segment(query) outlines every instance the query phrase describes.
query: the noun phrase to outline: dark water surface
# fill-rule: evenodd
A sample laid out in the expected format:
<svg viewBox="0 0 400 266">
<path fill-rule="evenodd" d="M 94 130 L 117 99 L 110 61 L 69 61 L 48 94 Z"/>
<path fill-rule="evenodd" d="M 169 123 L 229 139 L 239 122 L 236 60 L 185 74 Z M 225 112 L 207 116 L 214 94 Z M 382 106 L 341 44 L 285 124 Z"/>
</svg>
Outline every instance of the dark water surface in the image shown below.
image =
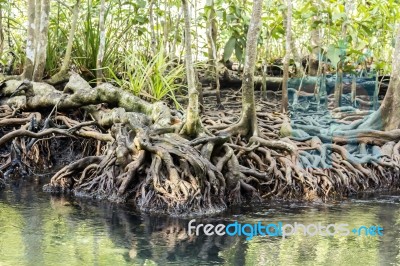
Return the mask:
<svg viewBox="0 0 400 266">
<path fill-rule="evenodd" d="M 139 214 L 130 207 L 100 202 L 62 197 L 56 197 L 41 191 L 41 185 L 14 184 L 4 191 L 0 191 L 0 265 L 199 265 L 400 265 L 400 234 L 398 229 L 400 221 L 400 195 L 381 195 L 331 204 L 282 203 L 278 202 L 231 210 L 213 217 L 196 219 L 196 223 L 222 223 L 227 224 L 236 220 L 242 223 L 273 222 L 313 224 L 320 222 L 326 225 L 332 223 L 347 223 L 350 228 L 362 226 L 379 225 L 384 228 L 384 235 L 380 237 L 351 235 L 347 236 L 306 236 L 299 234 L 283 239 L 279 237 L 255 237 L 247 242 L 244 236 L 211 236 L 187 237 L 187 225 L 189 220 Z"/>
</svg>

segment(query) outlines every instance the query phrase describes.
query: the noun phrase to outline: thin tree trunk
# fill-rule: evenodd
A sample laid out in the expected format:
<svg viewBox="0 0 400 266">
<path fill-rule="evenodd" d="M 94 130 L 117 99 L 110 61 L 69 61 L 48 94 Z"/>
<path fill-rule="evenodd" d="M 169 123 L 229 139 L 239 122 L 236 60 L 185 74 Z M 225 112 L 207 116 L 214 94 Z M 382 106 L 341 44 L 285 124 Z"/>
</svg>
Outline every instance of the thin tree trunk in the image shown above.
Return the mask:
<svg viewBox="0 0 400 266">
<path fill-rule="evenodd" d="M 308 59 L 309 59 L 308 66 L 308 73 L 310 76 L 314 76 L 318 75 L 319 58 L 320 46 L 320 40 L 319 29 L 313 29 L 311 33 L 311 40 L 312 52 Z"/>
<path fill-rule="evenodd" d="M 241 90 L 242 90 L 242 106 L 241 117 L 238 123 L 225 130 L 234 134 L 236 133 L 242 135 L 251 135 L 255 136 L 259 135 L 256 113 L 254 90 L 254 74 L 257 57 L 257 42 L 260 30 L 261 22 L 261 16 L 263 0 L 254 0 L 252 14 L 248 32 L 247 33 L 247 37 L 245 57 Z"/>
<path fill-rule="evenodd" d="M 24 79 L 32 80 L 35 60 L 35 5 L 35 0 L 28 0 L 28 29 L 27 33 L 26 50 L 26 57 L 25 59 L 23 75 L 22 75 Z"/>
<path fill-rule="evenodd" d="M 336 81 L 334 95 L 334 107 L 336 108 L 341 106 L 342 105 L 343 83 L 343 72 L 344 64 L 346 57 L 346 51 L 341 51 L 340 61 L 339 62 L 337 66 L 336 77 Z M 341 36 L 343 42 L 345 42 L 347 33 L 347 27 L 348 19 L 346 18 L 342 25 L 342 29 Z M 351 6 L 350 0 L 346 0 L 345 7 L 345 12 L 350 12 Z"/>
<path fill-rule="evenodd" d="M 304 68 L 303 70 L 302 62 L 301 58 L 297 49 L 296 46 L 294 38 L 291 38 L 291 50 L 293 57 L 294 63 L 296 67 L 296 76 L 300 77 L 304 77 L 306 74 Z"/>
<path fill-rule="evenodd" d="M 99 25 L 100 41 L 99 48 L 97 56 L 96 69 L 96 73 L 97 85 L 101 84 L 103 77 L 102 67 L 104 58 L 105 48 L 105 20 L 105 0 L 101 0 L 100 12 L 99 17 Z"/>
<path fill-rule="evenodd" d="M 180 12 L 177 18 L 175 29 L 174 40 L 172 44 L 171 51 L 171 59 L 175 59 L 176 55 L 176 51 L 177 45 L 179 34 L 179 27 L 181 16 L 181 12 Z"/>
<path fill-rule="evenodd" d="M 354 106 L 355 108 L 356 102 L 356 91 L 357 87 L 356 80 L 356 76 L 354 73 L 352 76 L 351 93 L 351 102 L 352 106 Z"/>
<path fill-rule="evenodd" d="M 39 35 L 36 35 L 37 40 L 35 64 L 33 75 L 34 81 L 41 81 L 43 77 L 44 72 L 46 65 L 47 50 L 48 40 L 49 18 L 50 12 L 50 0 L 42 0 L 40 10 L 40 16 L 36 17 L 35 20 L 40 20 Z"/>
<path fill-rule="evenodd" d="M 65 55 L 63 61 L 62 65 L 58 73 L 55 74 L 48 82 L 51 84 L 55 84 L 59 82 L 64 80 L 67 76 L 67 74 L 69 67 L 71 59 L 72 50 L 74 38 L 76 30 L 76 28 L 79 16 L 79 8 L 80 0 L 77 0 L 75 5 L 73 9 L 73 17 L 70 31 L 69 33 L 68 42 Z"/>
<path fill-rule="evenodd" d="M 219 73 L 218 68 L 217 49 L 216 42 L 217 36 L 217 32 L 216 13 L 214 7 L 214 0 L 210 0 L 209 6 L 211 7 L 210 12 L 208 16 L 207 26 L 207 34 L 209 45 L 208 49 L 209 53 L 210 74 L 211 72 L 213 77 L 214 82 L 212 82 L 213 86 L 216 91 L 216 96 L 217 108 L 219 109 L 223 108 L 221 104 L 220 91 Z"/>
<path fill-rule="evenodd" d="M 193 7 L 194 13 L 193 18 L 195 22 L 194 24 L 195 32 L 195 62 L 198 62 L 199 43 L 199 41 L 198 26 L 196 22 L 197 20 L 197 1 L 193 1 Z"/>
<path fill-rule="evenodd" d="M 375 82 L 375 86 L 373 98 L 373 106 L 374 110 L 377 110 L 379 107 L 379 99 L 378 99 L 380 87 L 379 78 L 379 71 L 377 71 L 376 74 Z"/>
<path fill-rule="evenodd" d="M 190 18 L 190 13 L 188 4 L 187 0 L 182 0 L 182 4 L 184 16 L 185 26 L 185 52 L 186 70 L 188 87 L 189 99 L 186 116 L 186 121 L 181 133 L 190 136 L 197 136 L 203 129 L 199 114 L 199 93 L 198 89 L 196 85 L 195 72 L 193 64 L 191 45 Z"/>
<path fill-rule="evenodd" d="M 170 50 L 168 50 L 168 42 L 170 30 L 171 27 L 170 26 L 171 21 L 170 18 L 170 6 L 167 1 L 168 0 L 165 0 L 164 3 L 164 12 L 165 12 L 164 16 L 165 22 L 164 20 L 163 35 L 164 35 L 163 38 L 164 51 L 166 51 L 170 54 Z"/>
<path fill-rule="evenodd" d="M 265 53 L 263 60 L 262 67 L 262 76 L 261 95 L 262 99 L 266 100 L 267 98 L 267 81 L 268 65 L 268 61 L 270 50 L 270 37 L 271 37 L 268 31 L 268 29 L 266 29 L 267 33 L 265 41 L 264 49 Z"/>
<path fill-rule="evenodd" d="M 397 129 L 400 128 L 400 117 L 399 113 L 400 107 L 400 54 L 400 24 L 397 24 L 397 28 L 396 41 L 395 49 L 393 53 L 392 66 L 392 71 L 389 85 L 388 90 L 381 106 L 380 110 L 382 114 L 384 122 L 384 129 L 387 130 Z"/>
<path fill-rule="evenodd" d="M 364 123 L 359 127 L 362 128 L 375 129 L 388 131 L 400 128 L 400 117 L 399 113 L 400 107 L 400 45 L 400 24 L 397 24 L 396 42 L 394 51 L 392 57 L 392 71 L 388 88 L 384 99 L 379 109 L 371 115 L 371 117 Z"/>
<path fill-rule="evenodd" d="M 39 44 L 38 45 L 40 33 L 40 26 L 41 10 L 42 0 L 36 0 L 35 3 L 35 10 L 34 31 L 35 29 L 34 38 L 35 56 L 35 63 L 37 60 L 37 51 Z"/>
<path fill-rule="evenodd" d="M 156 49 L 156 38 L 154 21 L 154 17 L 153 10 L 154 0 L 151 0 L 149 6 L 149 23 L 150 27 L 151 43 L 151 51 L 153 57 L 157 52 Z"/>
<path fill-rule="evenodd" d="M 341 58 L 337 65 L 336 78 L 334 94 L 334 107 L 336 108 L 341 106 L 342 104 L 343 84 L 343 68 L 344 56 L 341 56 Z"/>
<path fill-rule="evenodd" d="M 0 58 L 2 57 L 4 49 L 4 34 L 3 25 L 2 20 L 3 22 L 3 15 L 2 8 L 0 5 Z"/>
<path fill-rule="evenodd" d="M 319 60 L 319 56 L 321 48 L 320 28 L 318 27 L 316 28 L 311 30 L 310 43 L 311 43 L 312 51 L 308 59 L 308 73 L 310 76 L 314 76 L 318 75 L 319 65 L 320 65 Z M 317 8 L 322 9 L 321 5 L 321 1 L 318 0 L 313 3 Z M 319 18 L 319 13 L 318 15 L 313 17 L 312 20 L 316 22 Z"/>
<path fill-rule="evenodd" d="M 247 35 L 246 50 L 244 67 L 243 72 L 242 95 L 242 115 L 241 120 L 244 121 L 248 131 L 247 133 L 251 133 L 253 136 L 258 134 L 258 126 L 257 122 L 255 101 L 254 90 L 254 75 L 255 67 L 257 59 L 257 43 L 260 30 L 261 22 L 261 17 L 263 0 L 254 0 L 252 14 L 249 29 Z"/>
<path fill-rule="evenodd" d="M 79 10 L 80 0 L 77 0 L 75 5 L 73 9 L 73 18 L 70 31 L 69 33 L 68 42 L 65 55 L 64 58 L 61 68 L 60 72 L 67 71 L 70 63 L 72 50 L 74 38 L 76 30 L 77 23 L 79 16 Z"/>
<path fill-rule="evenodd" d="M 326 73 L 324 69 L 322 71 L 322 75 L 320 87 L 320 98 L 324 98 L 324 109 L 327 110 L 328 106 L 328 98 L 326 86 Z"/>
<path fill-rule="evenodd" d="M 292 4 L 291 0 L 286 0 L 287 6 L 286 25 L 286 41 L 285 48 L 286 48 L 284 60 L 283 64 L 284 64 L 283 74 L 282 95 L 282 99 L 281 112 L 285 113 L 288 109 L 288 90 L 289 68 L 289 63 L 291 51 L 291 39 L 292 33 L 291 33 L 292 11 Z"/>
</svg>

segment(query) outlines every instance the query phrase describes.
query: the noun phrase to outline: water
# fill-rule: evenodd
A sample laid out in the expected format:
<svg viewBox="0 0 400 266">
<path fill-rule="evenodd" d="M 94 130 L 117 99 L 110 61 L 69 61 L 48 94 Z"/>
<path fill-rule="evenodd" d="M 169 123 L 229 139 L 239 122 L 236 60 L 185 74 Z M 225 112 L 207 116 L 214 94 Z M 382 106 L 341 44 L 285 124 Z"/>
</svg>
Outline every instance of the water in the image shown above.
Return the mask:
<svg viewBox="0 0 400 266">
<path fill-rule="evenodd" d="M 321 222 L 322 224 L 339 223 L 347 223 L 351 226 L 372 225 L 381 225 L 384 229 L 384 237 L 364 236 L 305 236 L 300 234 L 283 239 L 279 237 L 255 237 L 247 242 L 244 236 L 210 236 L 188 237 L 186 232 L 189 219 L 180 219 L 139 214 L 129 206 L 120 206 L 108 203 L 52 196 L 41 191 L 41 185 L 14 184 L 6 190 L 0 192 L 0 265 L 238 265 L 393 265 L 400 264 L 400 236 L 398 226 L 400 219 L 400 195 L 384 195 L 348 200 L 340 203 L 322 204 L 286 203 L 280 202 L 237 208 L 216 216 L 201 219 L 197 218 L 196 223 L 214 223 L 221 222 L 227 224 L 236 220 L 243 223 L 276 222 L 292 223 L 297 222 L 308 224 Z"/>
</svg>

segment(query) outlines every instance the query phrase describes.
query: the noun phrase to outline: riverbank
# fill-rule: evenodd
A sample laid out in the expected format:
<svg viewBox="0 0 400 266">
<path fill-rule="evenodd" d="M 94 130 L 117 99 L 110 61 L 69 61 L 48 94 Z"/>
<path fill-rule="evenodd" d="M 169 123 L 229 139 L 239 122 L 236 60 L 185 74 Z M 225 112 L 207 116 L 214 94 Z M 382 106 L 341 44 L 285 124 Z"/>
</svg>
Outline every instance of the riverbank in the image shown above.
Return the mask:
<svg viewBox="0 0 400 266">
<path fill-rule="evenodd" d="M 117 202 L 133 202 L 140 211 L 182 216 L 209 214 L 224 211 L 228 206 L 271 199 L 288 199 L 312 201 L 328 201 L 342 198 L 361 191 L 388 188 L 399 188 L 400 136 L 398 130 L 387 132 L 356 128 L 371 111 L 369 106 L 332 108 L 332 100 L 329 96 L 316 103 L 315 98 L 301 97 L 291 104 L 290 113 L 284 114 L 279 112 L 280 100 L 279 92 L 269 92 L 266 100 L 257 94 L 257 121 L 260 130 L 258 136 L 231 135 L 224 131 L 240 118 L 241 92 L 233 90 L 222 90 L 223 110 L 217 107 L 212 92 L 205 97 L 202 123 L 207 131 L 196 137 L 190 137 L 179 134 L 185 118 L 182 114 L 162 103 L 149 103 L 109 84 L 104 84 L 93 88 L 77 75 L 73 75 L 65 87 L 56 88 L 44 83 L 24 83 L 20 81 L 7 81 L 2 88 L 3 95 L 0 119 L 1 131 L 0 146 L 2 150 L 1 165 L 3 179 L 17 179 L 35 172 L 45 172 L 57 165 L 66 166 L 54 174 L 45 189 L 51 193 L 70 192 L 78 196 L 105 199 Z"/>
</svg>

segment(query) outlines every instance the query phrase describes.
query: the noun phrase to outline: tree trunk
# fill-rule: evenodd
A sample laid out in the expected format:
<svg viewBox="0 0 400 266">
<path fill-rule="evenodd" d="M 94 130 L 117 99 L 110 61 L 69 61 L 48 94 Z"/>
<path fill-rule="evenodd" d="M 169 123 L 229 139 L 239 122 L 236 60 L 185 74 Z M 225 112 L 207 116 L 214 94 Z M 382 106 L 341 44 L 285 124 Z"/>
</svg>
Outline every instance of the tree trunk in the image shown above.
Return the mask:
<svg viewBox="0 0 400 266">
<path fill-rule="evenodd" d="M 46 64 L 47 51 L 48 39 L 49 19 L 50 11 L 50 0 L 42 0 L 41 5 L 40 13 L 40 17 L 34 18 L 41 21 L 40 22 L 39 35 L 36 35 L 37 39 L 36 54 L 35 64 L 33 76 L 34 81 L 38 81 L 42 80 Z"/>
<path fill-rule="evenodd" d="M 32 80 L 35 60 L 35 0 L 29 0 L 28 3 L 28 29 L 27 33 L 26 50 L 26 56 L 24 66 L 23 78 L 25 79 Z"/>
<path fill-rule="evenodd" d="M 267 57 L 269 46 L 269 39 L 270 37 L 267 33 L 267 37 L 265 41 L 266 43 L 264 47 L 265 53 L 262 63 L 262 78 L 261 91 L 261 95 L 262 99 L 266 100 L 267 98 L 267 80 L 268 62 L 268 55 Z"/>
<path fill-rule="evenodd" d="M 357 87 L 356 80 L 356 76 L 354 73 L 352 76 L 351 93 L 351 102 L 353 107 L 357 106 L 356 105 L 356 97 Z"/>
<path fill-rule="evenodd" d="M 102 69 L 103 62 L 105 50 L 105 4 L 105 0 L 101 0 L 100 12 L 99 17 L 99 31 L 100 39 L 99 48 L 97 56 L 96 69 L 96 73 L 97 85 L 101 84 L 103 76 Z"/>
<path fill-rule="evenodd" d="M 389 85 L 384 99 L 379 109 L 371 115 L 371 117 L 364 123 L 360 125 L 360 128 L 376 129 L 388 131 L 400 128 L 400 118 L 399 114 L 400 106 L 400 44 L 400 24 L 397 24 L 396 43 L 392 59 L 392 71 Z"/>
<path fill-rule="evenodd" d="M 312 28 L 310 36 L 311 35 L 310 41 L 312 49 L 312 50 L 311 54 L 308 59 L 308 74 L 311 76 L 317 76 L 318 74 L 320 52 L 321 46 L 320 29 L 321 28 L 317 27 L 313 29 Z M 313 3 L 313 5 L 321 9 L 323 8 L 321 7 L 320 6 L 320 1 L 318 0 Z M 317 15 L 312 18 L 314 22 L 315 21 L 320 20 L 319 15 Z"/>
<path fill-rule="evenodd" d="M 335 87 L 334 94 L 334 107 L 336 108 L 341 106 L 342 104 L 343 84 L 343 68 L 344 56 L 341 56 L 341 58 L 337 66 L 336 77 Z"/>
<path fill-rule="evenodd" d="M 342 105 L 343 83 L 343 72 L 344 64 L 346 57 L 346 50 L 342 51 L 341 50 L 340 60 L 337 66 L 336 76 L 336 80 L 334 96 L 334 107 L 336 108 L 341 106 Z M 343 43 L 346 43 L 347 27 L 348 19 L 347 16 L 344 22 L 343 21 L 342 27 L 341 38 Z M 351 4 L 349 0 L 346 0 L 345 5 L 345 12 L 351 12 Z"/>
<path fill-rule="evenodd" d="M 216 13 L 214 7 L 214 0 L 210 0 L 209 6 L 210 8 L 207 24 L 207 33 L 209 49 L 208 48 L 209 56 L 210 72 L 212 74 L 214 81 L 212 84 L 216 91 L 216 100 L 218 108 L 222 108 L 220 94 L 220 90 L 219 73 L 218 69 L 217 50 L 216 42 L 217 38 L 217 32 Z"/>
<path fill-rule="evenodd" d="M 375 86 L 373 98 L 373 106 L 374 110 L 377 110 L 379 107 L 379 99 L 378 99 L 380 87 L 379 76 L 379 69 L 376 73 L 375 84 Z"/>
<path fill-rule="evenodd" d="M 248 135 L 256 136 L 259 134 L 256 113 L 254 90 L 254 74 L 257 57 L 257 42 L 260 30 L 261 22 L 262 0 L 254 0 L 252 14 L 248 32 L 247 33 L 247 38 L 245 56 L 245 60 L 243 72 L 242 87 L 241 85 L 242 95 L 242 106 L 241 117 L 238 123 L 225 130 L 226 131 L 235 134 L 239 134 L 243 136 Z"/>
<path fill-rule="evenodd" d="M 400 106 L 400 59 L 399 61 L 400 55 L 400 26 L 398 32 L 396 39 L 397 42 L 396 47 L 396 51 L 393 57 L 393 68 L 391 78 L 389 85 L 388 91 L 382 104 L 380 110 L 382 114 L 382 117 L 385 131 L 396 129 L 400 128 L 400 118 L 399 114 Z"/>
<path fill-rule="evenodd" d="M 69 33 L 68 42 L 66 50 L 66 52 L 60 72 L 67 71 L 69 67 L 69 62 L 70 64 L 72 50 L 74 38 L 76 30 L 77 23 L 79 16 L 79 10 L 80 0 L 77 0 L 73 10 L 73 18 L 70 31 Z"/>
<path fill-rule="evenodd" d="M 199 114 L 199 92 L 196 85 L 195 72 L 192 60 L 191 40 L 190 23 L 190 14 L 188 5 L 187 0 L 182 0 L 182 4 L 184 16 L 185 26 L 185 48 L 186 56 L 185 54 L 186 68 L 187 79 L 188 87 L 189 99 L 187 111 L 185 124 L 182 129 L 181 133 L 190 136 L 195 136 L 199 134 L 203 129 Z"/>
<path fill-rule="evenodd" d="M 258 126 L 257 122 L 255 101 L 254 90 L 254 74 L 257 57 L 257 42 L 260 30 L 261 22 L 261 17 L 263 0 L 254 0 L 253 5 L 253 9 L 249 29 L 247 35 L 246 49 L 246 53 L 244 67 L 243 72 L 242 95 L 242 115 L 241 119 L 245 124 L 247 128 L 247 133 L 251 133 L 253 135 L 258 135 Z"/>
<path fill-rule="evenodd" d="M 282 89 L 282 101 L 281 112 L 286 112 L 288 108 L 288 90 L 289 68 L 289 63 L 291 51 L 291 38 L 292 34 L 291 32 L 292 12 L 292 4 L 291 0 L 286 0 L 287 4 L 286 27 L 286 48 L 284 60 L 283 80 Z"/>
<path fill-rule="evenodd" d="M 35 14 L 34 27 L 35 33 L 34 38 L 35 56 L 35 60 L 36 62 L 37 52 L 38 43 L 40 32 L 40 26 L 41 10 L 42 0 L 36 0 L 35 3 Z"/>
<path fill-rule="evenodd" d="M 171 59 L 175 59 L 176 56 L 176 52 L 177 44 L 179 36 L 179 32 L 178 28 L 180 23 L 181 15 L 182 15 L 180 11 L 176 20 L 175 30 L 174 39 L 172 43 L 170 51 L 171 57 Z"/>
<path fill-rule="evenodd" d="M 298 51 L 296 47 L 295 40 L 292 36 L 290 41 L 291 43 L 291 50 L 294 62 L 296 69 L 296 76 L 299 77 L 304 77 L 306 73 L 305 72 L 302 65 L 302 60 Z"/>
<path fill-rule="evenodd" d="M 149 6 L 149 22 L 151 38 L 151 43 L 150 48 L 151 46 L 151 53 L 153 57 L 155 55 L 157 51 L 156 44 L 156 36 L 154 28 L 155 28 L 154 21 L 154 16 L 153 12 L 154 0 L 151 0 Z"/>
<path fill-rule="evenodd" d="M 2 8 L 0 5 L 0 58 L 2 57 L 4 49 L 4 37 L 3 22 L 2 24 L 3 18 Z"/>
<path fill-rule="evenodd" d="M 318 75 L 319 60 L 320 48 L 320 40 L 319 29 L 313 29 L 311 33 L 311 38 L 312 52 L 309 58 L 308 59 L 308 73 L 310 76 L 314 76 Z"/>
<path fill-rule="evenodd" d="M 69 67 L 70 62 L 74 38 L 76 30 L 77 23 L 79 16 L 79 8 L 80 0 L 77 0 L 75 5 L 73 9 L 73 18 L 70 31 L 69 33 L 68 42 L 65 55 L 63 61 L 62 65 L 58 73 L 56 73 L 50 80 L 46 81 L 51 84 L 56 84 L 65 80 L 68 80 L 68 74 L 67 74 Z"/>
</svg>

